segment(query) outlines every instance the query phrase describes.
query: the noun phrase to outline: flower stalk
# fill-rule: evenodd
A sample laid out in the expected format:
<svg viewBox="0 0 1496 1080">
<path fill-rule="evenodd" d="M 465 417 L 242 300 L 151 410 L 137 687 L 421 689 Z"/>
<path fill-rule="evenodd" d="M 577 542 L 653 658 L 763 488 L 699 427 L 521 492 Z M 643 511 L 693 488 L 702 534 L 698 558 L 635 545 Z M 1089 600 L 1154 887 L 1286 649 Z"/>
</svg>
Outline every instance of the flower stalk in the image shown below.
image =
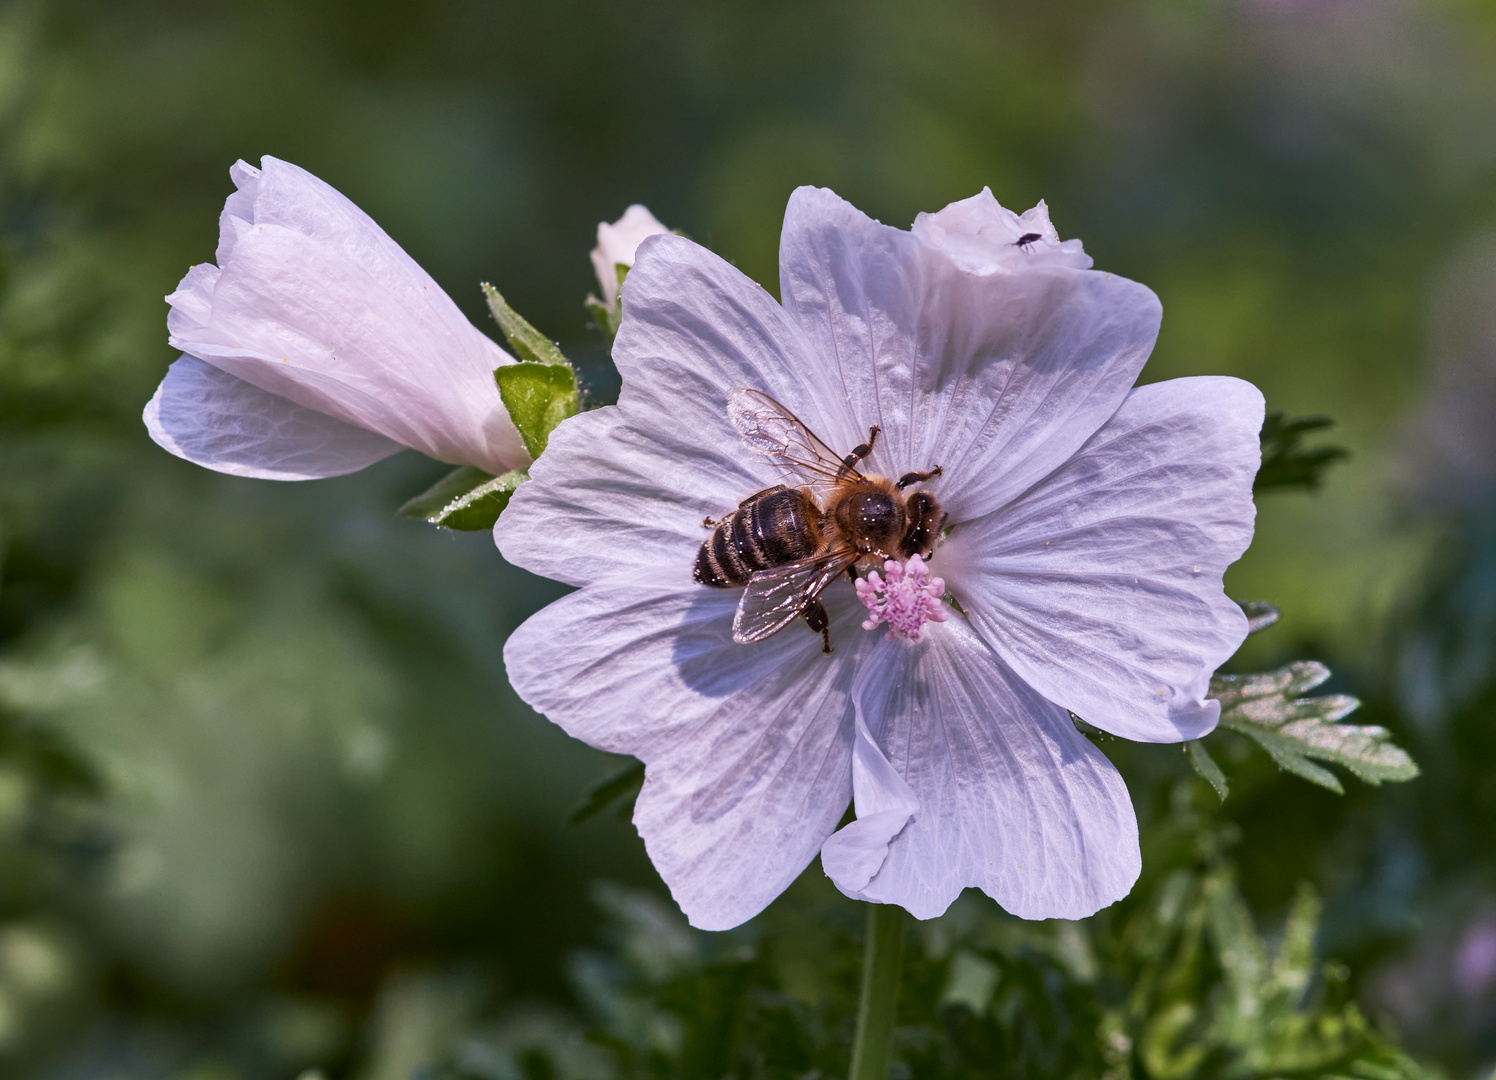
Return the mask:
<svg viewBox="0 0 1496 1080">
<path fill-rule="evenodd" d="M 902 972 L 906 930 L 905 910 L 894 904 L 869 904 L 862 975 L 849 1076 L 851 1080 L 887 1080 Z"/>
</svg>

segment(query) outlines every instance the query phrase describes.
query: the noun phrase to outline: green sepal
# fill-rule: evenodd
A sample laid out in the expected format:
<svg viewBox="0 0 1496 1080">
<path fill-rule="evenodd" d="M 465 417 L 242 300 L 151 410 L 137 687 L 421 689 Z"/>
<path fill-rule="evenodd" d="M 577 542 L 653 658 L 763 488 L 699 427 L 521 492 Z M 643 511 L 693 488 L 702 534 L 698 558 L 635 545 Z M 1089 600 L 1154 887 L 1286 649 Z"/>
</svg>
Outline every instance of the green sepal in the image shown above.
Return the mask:
<svg viewBox="0 0 1496 1080">
<path fill-rule="evenodd" d="M 626 818 L 631 814 L 635 800 L 642 787 L 645 771 L 644 763 L 635 763 L 620 773 L 604 781 L 593 788 L 582 803 L 568 818 L 568 824 L 574 825 L 594 817 L 616 802 L 620 803 L 620 817 Z"/>
<path fill-rule="evenodd" d="M 556 343 L 550 340 L 514 310 L 492 284 L 482 283 L 482 288 L 491 312 L 511 345 L 522 360 L 545 365 L 563 366 L 569 369 L 571 365 Z"/>
<path fill-rule="evenodd" d="M 1089 723 L 1072 711 L 1068 711 L 1068 715 L 1077 731 L 1086 736 L 1099 739 L 1107 737 L 1107 733 Z"/>
<path fill-rule="evenodd" d="M 498 368 L 494 372 L 504 406 L 519 432 L 532 459 L 538 459 L 547 447 L 549 435 L 560 422 L 576 414 L 579 407 L 579 395 L 575 374 L 570 366 L 531 362 L 520 362 Z"/>
<path fill-rule="evenodd" d="M 524 470 L 515 470 L 496 477 L 472 466 L 461 466 L 448 474 L 424 492 L 404 504 L 398 512 L 401 516 L 417 518 L 445 528 L 461 531 L 477 531 L 491 528 L 519 485 L 529 478 Z"/>
<path fill-rule="evenodd" d="M 623 284 L 630 268 L 627 264 L 618 263 L 614 265 L 617 282 L 614 299 L 610 305 L 593 294 L 589 294 L 584 302 L 585 306 L 593 318 L 598 329 L 611 339 L 615 337 L 621 324 Z"/>
<path fill-rule="evenodd" d="M 1309 759 L 1340 764 L 1367 783 L 1411 780 L 1420 772 L 1408 753 L 1389 741 L 1391 734 L 1382 727 L 1339 724 L 1340 720 L 1360 706 L 1356 698 L 1344 695 L 1300 696 L 1330 678 L 1330 670 L 1316 661 L 1299 661 L 1270 673 L 1230 676 L 1217 675 L 1211 678 L 1210 694 L 1221 702 L 1220 726 L 1245 734 L 1261 745 L 1281 768 L 1340 794 L 1344 789 L 1335 775 Z"/>
<path fill-rule="evenodd" d="M 610 338 L 615 337 L 621 323 L 621 306 L 616 303 L 611 306 L 589 293 L 584 303 L 595 324 L 599 330 Z"/>
<path fill-rule="evenodd" d="M 1221 800 L 1225 800 L 1229 793 L 1229 785 L 1223 772 L 1207 751 L 1200 740 L 1189 740 L 1184 745 L 1191 765 L 1197 773 L 1210 784 Z"/>
</svg>

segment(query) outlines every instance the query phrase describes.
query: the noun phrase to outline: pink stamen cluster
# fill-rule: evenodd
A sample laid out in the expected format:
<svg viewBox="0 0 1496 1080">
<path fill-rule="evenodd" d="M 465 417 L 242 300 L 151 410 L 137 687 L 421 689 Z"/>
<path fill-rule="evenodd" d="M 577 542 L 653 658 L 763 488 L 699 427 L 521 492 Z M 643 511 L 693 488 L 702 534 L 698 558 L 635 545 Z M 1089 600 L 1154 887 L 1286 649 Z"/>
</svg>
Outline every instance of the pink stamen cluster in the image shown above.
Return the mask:
<svg viewBox="0 0 1496 1080">
<path fill-rule="evenodd" d="M 942 578 L 930 576 L 929 571 L 920 555 L 914 554 L 905 564 L 893 559 L 886 560 L 883 576 L 875 570 L 855 583 L 857 596 L 869 610 L 871 616 L 861 625 L 868 631 L 885 622 L 889 625 L 887 637 L 921 641 L 925 622 L 944 622 L 947 617 L 940 599 L 946 587 Z"/>
</svg>

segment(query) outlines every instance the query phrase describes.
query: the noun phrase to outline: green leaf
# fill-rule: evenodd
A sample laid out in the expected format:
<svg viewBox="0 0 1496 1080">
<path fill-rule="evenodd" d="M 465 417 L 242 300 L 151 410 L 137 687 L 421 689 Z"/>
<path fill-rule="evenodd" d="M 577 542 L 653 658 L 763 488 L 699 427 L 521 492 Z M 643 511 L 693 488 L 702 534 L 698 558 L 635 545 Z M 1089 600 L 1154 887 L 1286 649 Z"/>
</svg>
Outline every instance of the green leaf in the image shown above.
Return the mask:
<svg viewBox="0 0 1496 1080">
<path fill-rule="evenodd" d="M 1272 963 L 1269 993 L 1263 995 L 1284 1010 L 1296 1009 L 1301 1006 L 1318 967 L 1315 951 L 1315 941 L 1322 909 L 1317 893 L 1308 882 L 1300 882 L 1283 931 L 1280 945 Z"/>
<path fill-rule="evenodd" d="M 427 490 L 404 504 L 397 512 L 402 516 L 418 518 L 439 526 L 460 531 L 475 531 L 491 528 L 519 485 L 529 478 L 526 472 L 517 470 L 495 477 L 472 466 L 462 466 L 448 474 Z"/>
<path fill-rule="evenodd" d="M 1214 1007 L 1214 1034 L 1227 1043 L 1247 1047 L 1260 1039 L 1261 1009 L 1261 989 L 1268 975 L 1269 963 L 1266 944 L 1256 932 L 1250 911 L 1236 885 L 1234 874 L 1227 866 L 1210 871 L 1204 879 L 1202 893 L 1205 904 L 1206 925 L 1222 970 L 1223 978 Z"/>
<path fill-rule="evenodd" d="M 578 413 L 579 397 L 575 376 L 570 366 L 528 362 L 522 362 L 497 368 L 494 373 L 504 406 L 518 429 L 532 458 L 539 458 L 547 446 L 549 435 L 561 421 Z"/>
<path fill-rule="evenodd" d="M 511 344 L 522 360 L 545 365 L 563 366 L 569 369 L 571 365 L 557 345 L 541 333 L 511 307 L 491 284 L 483 283 L 481 287 L 487 300 L 490 310 Z"/>
<path fill-rule="evenodd" d="M 1166 1007 L 1148 1021 L 1141 1032 L 1138 1053 L 1149 1077 L 1158 1080 L 1184 1080 L 1195 1075 L 1210 1049 L 1199 1036 L 1199 1010 L 1193 1003 L 1178 1001 Z"/>
<path fill-rule="evenodd" d="M 1254 494 L 1271 489 L 1297 487 L 1317 489 L 1322 485 L 1324 471 L 1336 461 L 1346 459 L 1350 453 L 1342 447 L 1330 446 L 1302 449 L 1299 444 L 1305 433 L 1333 426 L 1334 421 L 1325 416 L 1308 416 L 1286 421 L 1281 410 L 1267 414 L 1261 431 L 1262 463 L 1253 485 Z"/>
<path fill-rule="evenodd" d="M 577 824 L 593 817 L 605 810 L 613 803 L 622 801 L 621 812 L 631 811 L 635 798 L 642 787 L 645 771 L 644 763 L 636 763 L 622 772 L 602 782 L 591 790 L 584 801 L 568 818 L 568 824 Z"/>
<path fill-rule="evenodd" d="M 1191 764 L 1195 771 L 1209 783 L 1223 801 L 1227 798 L 1229 791 L 1228 782 L 1223 772 L 1206 750 L 1200 740 L 1190 740 L 1184 744 Z"/>
<path fill-rule="evenodd" d="M 966 949 L 960 949 L 954 955 L 950 963 L 945 983 L 938 1000 L 941 1005 L 961 1004 L 967 1007 L 977 1016 L 984 1015 L 1000 981 L 1000 969 L 990 961 Z"/>
<path fill-rule="evenodd" d="M 1248 634 L 1257 633 L 1275 624 L 1280 619 L 1280 613 L 1276 607 L 1270 603 L 1260 601 L 1246 602 L 1238 601 L 1248 619 Z"/>
<path fill-rule="evenodd" d="M 1312 661 L 1299 661 L 1273 672 L 1235 676 L 1214 675 L 1209 692 L 1222 703 L 1221 726 L 1243 733 L 1259 743 L 1281 767 L 1340 794 L 1344 790 L 1335 775 L 1308 759 L 1341 764 L 1365 782 L 1402 781 L 1416 777 L 1420 771 L 1407 753 L 1389 741 L 1390 733 L 1381 727 L 1344 725 L 1337 722 L 1360 706 L 1359 700 L 1345 695 L 1299 696 L 1329 679 L 1330 671 L 1322 664 Z"/>
</svg>

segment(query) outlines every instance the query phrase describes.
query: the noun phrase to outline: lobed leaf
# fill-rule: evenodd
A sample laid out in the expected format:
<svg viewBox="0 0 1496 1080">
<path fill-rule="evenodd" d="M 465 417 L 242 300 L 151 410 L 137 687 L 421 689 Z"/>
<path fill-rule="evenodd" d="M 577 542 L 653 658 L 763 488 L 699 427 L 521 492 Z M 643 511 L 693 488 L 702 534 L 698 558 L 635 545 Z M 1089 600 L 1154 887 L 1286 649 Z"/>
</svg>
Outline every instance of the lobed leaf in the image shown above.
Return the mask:
<svg viewBox="0 0 1496 1080">
<path fill-rule="evenodd" d="M 1324 472 L 1330 465 L 1349 456 L 1349 452 L 1342 447 L 1328 446 L 1305 449 L 1300 447 L 1301 438 L 1309 432 L 1333 426 L 1334 421 L 1324 416 L 1308 416 L 1286 421 L 1281 410 L 1266 414 L 1261 432 L 1262 463 L 1253 485 L 1254 494 L 1275 488 L 1296 487 L 1316 489 L 1322 485 Z"/>
<path fill-rule="evenodd" d="M 1369 784 L 1408 780 L 1418 775 L 1419 769 L 1406 752 L 1389 741 L 1390 733 L 1382 727 L 1343 725 L 1337 722 L 1360 706 L 1358 700 L 1347 695 L 1299 696 L 1329 679 L 1330 670 L 1316 661 L 1298 661 L 1271 673 L 1212 677 L 1210 694 L 1222 703 L 1221 726 L 1246 734 L 1264 748 L 1280 767 L 1340 794 L 1344 789 L 1335 775 L 1310 759 L 1341 765 Z"/>
<path fill-rule="evenodd" d="M 520 469 L 496 477 L 472 466 L 462 466 L 449 473 L 435 484 L 400 507 L 398 512 L 401 516 L 418 518 L 445 528 L 461 531 L 477 531 L 491 528 L 519 485 L 528 479 L 528 474 Z"/>
<path fill-rule="evenodd" d="M 1280 612 L 1273 604 L 1261 601 L 1238 601 L 1248 619 L 1248 634 L 1257 633 L 1275 624 L 1280 619 Z"/>
</svg>

